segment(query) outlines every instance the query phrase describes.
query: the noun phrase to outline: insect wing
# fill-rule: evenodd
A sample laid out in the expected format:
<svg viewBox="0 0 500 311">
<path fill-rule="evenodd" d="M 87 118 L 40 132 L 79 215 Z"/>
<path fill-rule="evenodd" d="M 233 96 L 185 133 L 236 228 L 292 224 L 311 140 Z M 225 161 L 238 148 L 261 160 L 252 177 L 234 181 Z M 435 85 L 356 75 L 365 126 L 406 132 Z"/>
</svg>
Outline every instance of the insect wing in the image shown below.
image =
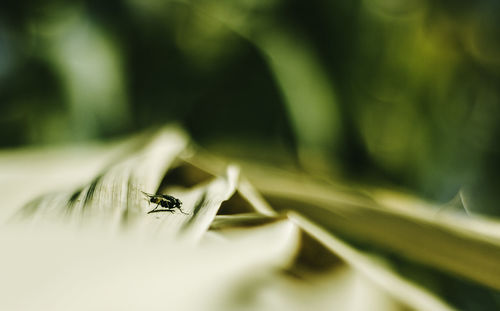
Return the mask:
<svg viewBox="0 0 500 311">
<path fill-rule="evenodd" d="M 151 199 L 155 199 L 155 201 L 160 201 L 164 198 L 163 197 L 162 195 L 157 195 L 151 194 L 141 191 L 147 198 L 153 200 Z"/>
</svg>

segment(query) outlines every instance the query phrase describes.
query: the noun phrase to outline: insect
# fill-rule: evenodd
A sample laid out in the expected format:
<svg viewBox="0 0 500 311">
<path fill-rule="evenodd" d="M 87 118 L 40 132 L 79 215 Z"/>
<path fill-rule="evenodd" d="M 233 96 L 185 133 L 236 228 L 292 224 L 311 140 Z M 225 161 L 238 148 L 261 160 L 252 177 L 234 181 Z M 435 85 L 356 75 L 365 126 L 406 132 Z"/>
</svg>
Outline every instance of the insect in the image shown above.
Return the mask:
<svg viewBox="0 0 500 311">
<path fill-rule="evenodd" d="M 152 203 L 156 205 L 154 209 L 148 212 L 148 214 L 158 212 L 164 212 L 162 211 L 174 213 L 176 208 L 182 213 L 186 215 L 190 214 L 186 213 L 181 209 L 182 203 L 180 200 L 170 195 L 157 194 L 155 195 L 151 194 L 141 191 L 147 198 L 150 204 Z M 159 205 L 163 208 L 158 209 Z"/>
</svg>

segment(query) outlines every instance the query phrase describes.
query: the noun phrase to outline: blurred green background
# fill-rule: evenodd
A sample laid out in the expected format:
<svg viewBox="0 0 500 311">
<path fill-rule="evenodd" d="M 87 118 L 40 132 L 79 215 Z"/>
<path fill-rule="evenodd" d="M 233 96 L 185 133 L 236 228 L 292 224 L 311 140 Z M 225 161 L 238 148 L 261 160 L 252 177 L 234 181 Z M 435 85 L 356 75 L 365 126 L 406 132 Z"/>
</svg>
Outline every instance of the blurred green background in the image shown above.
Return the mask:
<svg viewBox="0 0 500 311">
<path fill-rule="evenodd" d="M 147 128 L 171 122 L 181 123 L 200 145 L 223 145 L 250 156 L 286 154 L 299 166 L 308 170 L 381 185 L 397 185 L 428 199 L 443 203 L 457 197 L 468 211 L 499 215 L 498 172 L 500 121 L 500 2 L 493 0 L 466 1 L 462 0 L 342 0 L 338 1 L 222 0 L 179 1 L 157 0 L 71 0 L 32 1 L 28 4 L 11 0 L 3 0 L 0 5 L 0 144 L 2 148 L 32 145 L 62 144 L 119 137 Z"/>
</svg>

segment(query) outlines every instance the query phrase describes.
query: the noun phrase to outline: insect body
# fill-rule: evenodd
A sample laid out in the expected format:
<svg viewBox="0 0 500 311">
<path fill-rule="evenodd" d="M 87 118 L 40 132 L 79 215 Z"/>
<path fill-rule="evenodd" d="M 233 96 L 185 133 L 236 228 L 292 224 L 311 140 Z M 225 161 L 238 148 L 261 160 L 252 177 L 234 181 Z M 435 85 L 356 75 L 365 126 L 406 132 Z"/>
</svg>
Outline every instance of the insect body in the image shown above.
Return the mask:
<svg viewBox="0 0 500 311">
<path fill-rule="evenodd" d="M 149 194 L 141 191 L 147 198 L 150 204 L 152 203 L 156 205 L 154 209 L 148 212 L 148 214 L 150 213 L 166 211 L 174 213 L 176 208 L 182 213 L 188 215 L 190 214 L 186 213 L 181 209 L 182 203 L 180 200 L 170 195 L 156 194 L 158 195 Z M 163 208 L 158 209 L 159 205 Z"/>
</svg>

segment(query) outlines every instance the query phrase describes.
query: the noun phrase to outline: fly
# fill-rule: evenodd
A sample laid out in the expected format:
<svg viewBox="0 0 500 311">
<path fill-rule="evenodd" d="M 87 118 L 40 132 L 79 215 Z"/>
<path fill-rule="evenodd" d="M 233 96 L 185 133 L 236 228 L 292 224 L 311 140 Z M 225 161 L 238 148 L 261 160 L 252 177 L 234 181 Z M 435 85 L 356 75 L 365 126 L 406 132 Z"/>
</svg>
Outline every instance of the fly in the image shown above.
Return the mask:
<svg viewBox="0 0 500 311">
<path fill-rule="evenodd" d="M 155 195 L 146 193 L 141 191 L 147 198 L 150 204 L 152 203 L 156 205 L 154 209 L 148 212 L 148 214 L 158 212 L 164 212 L 162 211 L 174 213 L 176 208 L 182 213 L 186 215 L 190 214 L 186 213 L 181 209 L 182 203 L 180 200 L 170 195 L 160 194 Z M 162 207 L 158 210 L 159 205 Z"/>
</svg>

